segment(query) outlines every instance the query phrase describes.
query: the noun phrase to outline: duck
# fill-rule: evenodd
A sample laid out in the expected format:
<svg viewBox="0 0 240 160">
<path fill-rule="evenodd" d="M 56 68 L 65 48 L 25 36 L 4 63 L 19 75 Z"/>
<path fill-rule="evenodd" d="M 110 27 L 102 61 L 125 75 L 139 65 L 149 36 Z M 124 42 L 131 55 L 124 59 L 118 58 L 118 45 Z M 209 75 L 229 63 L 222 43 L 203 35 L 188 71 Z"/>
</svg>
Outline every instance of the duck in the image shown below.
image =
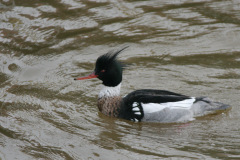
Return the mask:
<svg viewBox="0 0 240 160">
<path fill-rule="evenodd" d="M 74 80 L 84 80 L 88 79 L 97 78 L 102 81 L 103 87 L 98 96 L 97 106 L 100 112 L 107 116 L 119 118 L 128 120 L 136 122 L 141 122 L 141 121 L 166 123 L 181 122 L 191 121 L 195 119 L 195 117 L 202 116 L 208 114 L 226 110 L 231 106 L 215 101 L 210 98 L 204 96 L 198 97 L 187 96 L 185 95 L 165 90 L 149 89 L 141 89 L 133 91 L 125 96 L 121 98 L 120 92 L 122 80 L 123 70 L 126 68 L 124 63 L 118 60 L 118 55 L 124 51 L 129 46 L 126 46 L 121 48 L 112 50 L 98 57 L 95 64 L 95 68 L 93 72 L 87 75 L 82 77 L 74 78 Z"/>
</svg>

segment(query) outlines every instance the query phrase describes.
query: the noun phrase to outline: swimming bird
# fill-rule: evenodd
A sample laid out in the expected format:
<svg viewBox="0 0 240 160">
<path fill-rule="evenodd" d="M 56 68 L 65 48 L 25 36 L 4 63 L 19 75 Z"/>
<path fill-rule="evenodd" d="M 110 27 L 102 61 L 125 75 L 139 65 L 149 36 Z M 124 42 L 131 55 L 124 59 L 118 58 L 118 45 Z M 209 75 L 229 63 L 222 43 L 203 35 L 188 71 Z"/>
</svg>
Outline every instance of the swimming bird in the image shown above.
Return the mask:
<svg viewBox="0 0 240 160">
<path fill-rule="evenodd" d="M 148 89 L 142 89 L 134 91 L 130 93 L 122 98 L 120 95 L 120 91 L 122 79 L 124 64 L 117 59 L 117 56 L 128 47 L 124 47 L 116 50 L 112 50 L 105 54 L 98 57 L 96 62 L 94 71 L 90 74 L 84 77 L 74 78 L 74 80 L 82 80 L 94 78 L 97 78 L 102 81 L 103 87 L 98 96 L 98 100 L 97 104 L 99 111 L 108 116 L 120 118 L 129 120 L 134 121 L 141 121 L 160 122 L 164 123 L 189 121 L 194 119 L 194 117 L 214 112 L 220 110 L 226 110 L 231 106 L 221 103 L 217 102 L 207 97 L 192 97 L 168 91 L 164 90 Z"/>
</svg>

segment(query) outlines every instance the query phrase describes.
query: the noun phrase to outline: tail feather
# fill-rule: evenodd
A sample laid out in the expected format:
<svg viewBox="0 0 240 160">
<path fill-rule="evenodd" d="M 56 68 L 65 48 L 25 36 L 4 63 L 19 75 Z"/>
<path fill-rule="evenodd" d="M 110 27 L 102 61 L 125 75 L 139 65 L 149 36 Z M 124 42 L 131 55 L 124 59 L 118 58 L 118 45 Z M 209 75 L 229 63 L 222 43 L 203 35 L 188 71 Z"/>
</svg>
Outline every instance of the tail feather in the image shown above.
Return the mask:
<svg viewBox="0 0 240 160">
<path fill-rule="evenodd" d="M 225 110 L 229 108 L 230 107 L 229 105 L 218 102 L 216 102 L 213 100 L 207 97 L 197 97 L 195 102 L 194 103 L 192 107 L 192 109 L 195 115 L 201 114 L 201 115 L 205 114 L 210 111 L 214 111 Z"/>
</svg>

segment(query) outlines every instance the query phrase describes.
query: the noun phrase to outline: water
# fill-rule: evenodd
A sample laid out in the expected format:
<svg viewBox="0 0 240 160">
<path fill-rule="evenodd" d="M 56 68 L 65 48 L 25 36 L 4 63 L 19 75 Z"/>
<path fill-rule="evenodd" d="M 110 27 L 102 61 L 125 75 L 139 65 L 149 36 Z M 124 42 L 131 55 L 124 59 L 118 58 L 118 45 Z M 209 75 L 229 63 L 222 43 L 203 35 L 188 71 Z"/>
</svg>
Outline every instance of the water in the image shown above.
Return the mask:
<svg viewBox="0 0 240 160">
<path fill-rule="evenodd" d="M 160 159 L 240 159 L 239 109 L 240 47 L 240 4 L 239 0 L 224 1 L 210 0 L 206 1 L 200 0 L 193 1 L 175 0 L 129 1 L 85 0 L 81 1 L 73 0 L 50 1 L 40 0 L 1 0 L 0 5 L 0 149 L 0 159 L 6 160 L 19 159 Z M 232 105 L 231 111 L 197 118 L 193 121 L 186 123 L 161 124 L 157 123 L 137 123 L 109 117 L 99 113 L 96 105 L 97 95 L 101 88 L 101 82 L 97 80 L 73 81 L 74 77 L 86 75 L 93 70 L 96 58 L 112 49 L 119 47 L 130 44 L 130 48 L 120 55 L 119 59 L 130 65 L 124 72 L 121 94 L 124 95 L 136 89 L 155 88 L 168 90 L 192 96 L 208 96 L 218 101 Z"/>
</svg>

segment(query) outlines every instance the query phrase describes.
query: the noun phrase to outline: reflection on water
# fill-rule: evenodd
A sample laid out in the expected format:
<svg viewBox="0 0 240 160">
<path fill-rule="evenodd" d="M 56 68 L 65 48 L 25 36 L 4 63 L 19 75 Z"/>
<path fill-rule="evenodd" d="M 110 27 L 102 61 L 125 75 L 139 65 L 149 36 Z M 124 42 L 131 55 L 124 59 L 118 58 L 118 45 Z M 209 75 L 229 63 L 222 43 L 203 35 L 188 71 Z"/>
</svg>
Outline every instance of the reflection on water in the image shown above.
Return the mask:
<svg viewBox="0 0 240 160">
<path fill-rule="evenodd" d="M 205 0 L 191 1 L 171 1 L 163 0 L 141 1 L 119 0 L 112 2 L 104 0 L 86 0 L 82 1 L 68 0 L 56 1 L 34 0 L 1 0 L 0 5 L 0 137 L 0 159 L 7 159 L 151 159 L 155 158 L 190 159 L 196 158 L 205 159 L 239 159 L 239 107 L 240 48 L 239 44 L 240 40 L 240 2 L 236 0 L 226 1 Z M 232 106 L 232 111 L 202 117 L 187 123 L 160 124 L 156 123 L 136 123 L 114 118 L 107 117 L 98 112 L 96 105 L 97 95 L 101 87 L 99 80 L 92 80 L 81 82 L 74 82 L 73 77 L 81 76 L 92 71 L 95 61 L 98 56 L 122 45 L 132 46 L 118 57 L 129 65 L 124 72 L 122 88 L 122 96 L 136 89 L 147 88 L 156 88 L 168 90 L 192 96 L 208 96 Z"/>
</svg>

